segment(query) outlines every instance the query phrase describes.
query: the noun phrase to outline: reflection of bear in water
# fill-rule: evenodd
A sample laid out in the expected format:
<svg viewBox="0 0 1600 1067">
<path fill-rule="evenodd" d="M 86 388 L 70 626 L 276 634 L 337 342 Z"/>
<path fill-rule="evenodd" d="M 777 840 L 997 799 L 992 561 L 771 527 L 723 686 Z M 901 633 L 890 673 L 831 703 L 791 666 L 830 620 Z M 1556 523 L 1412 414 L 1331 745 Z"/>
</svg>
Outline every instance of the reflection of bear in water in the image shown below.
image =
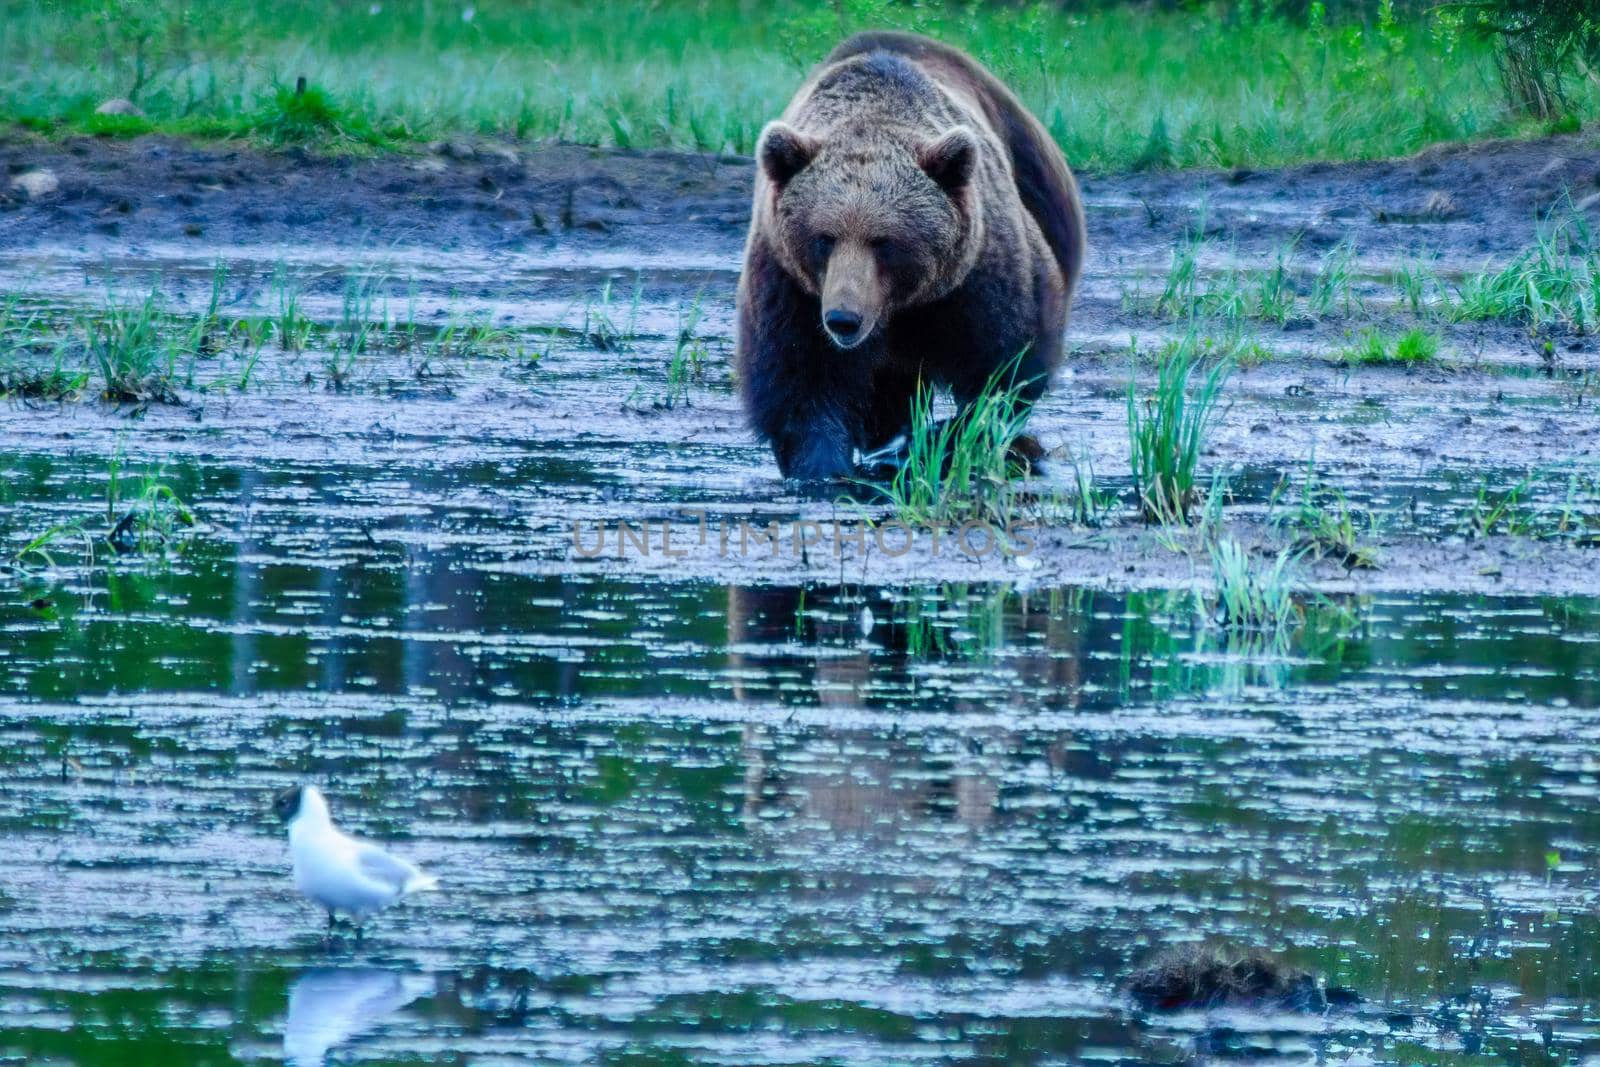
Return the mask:
<svg viewBox="0 0 1600 1067">
<path fill-rule="evenodd" d="M 737 358 L 746 411 L 786 476 L 827 479 L 851 475 L 856 450 L 875 450 L 905 431 L 918 382 L 947 386 L 963 408 L 977 398 L 997 373 L 1012 366 L 1025 403 L 1041 396 L 1061 355 L 1067 309 L 1084 254 L 1084 221 L 1076 184 L 1057 146 L 1007 88 L 959 50 L 911 33 L 865 33 L 840 44 L 760 137 L 753 215 L 738 296 Z"/>
<path fill-rule="evenodd" d="M 1315 976 L 1259 952 L 1234 953 L 1217 947 L 1191 946 L 1166 951 L 1132 974 L 1123 987 L 1137 1005 L 1147 1010 L 1168 1011 L 1221 1008 L 1248 1008 L 1269 1010 L 1321 1012 L 1331 1007 L 1351 1007 L 1361 1003 L 1358 993 L 1341 987 L 1324 987 Z"/>
</svg>

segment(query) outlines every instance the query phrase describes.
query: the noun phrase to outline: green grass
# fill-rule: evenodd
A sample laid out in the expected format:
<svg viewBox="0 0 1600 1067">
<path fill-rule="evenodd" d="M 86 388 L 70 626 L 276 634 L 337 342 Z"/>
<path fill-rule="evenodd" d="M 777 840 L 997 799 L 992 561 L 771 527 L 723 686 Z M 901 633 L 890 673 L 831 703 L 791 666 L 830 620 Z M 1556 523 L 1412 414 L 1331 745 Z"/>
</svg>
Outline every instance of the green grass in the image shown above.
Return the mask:
<svg viewBox="0 0 1600 1067">
<path fill-rule="evenodd" d="M 87 369 L 68 367 L 69 345 L 59 339 L 51 339 L 49 322 L 40 313 L 23 310 L 14 297 L 0 304 L 0 396 L 29 401 L 74 399 L 88 386 L 89 374 Z"/>
<path fill-rule="evenodd" d="M 624 402 L 625 409 L 641 413 L 668 411 L 691 404 L 691 387 L 704 382 L 709 353 L 705 337 L 696 335 L 705 309 L 698 293 L 688 305 L 679 305 L 676 311 L 676 327 L 671 339 L 672 347 L 667 361 L 664 380 L 638 383 Z M 634 339 L 631 325 L 625 342 L 619 339 L 622 334 L 611 325 L 615 338 L 599 343 L 591 331 L 592 313 L 586 309 L 584 326 L 580 334 L 591 346 L 606 350 L 630 347 Z M 637 289 L 631 319 L 637 319 L 639 293 Z M 605 292 L 609 297 L 609 283 Z"/>
<path fill-rule="evenodd" d="M 690 385 L 703 380 L 708 356 L 705 339 L 695 335 L 704 311 L 698 295 L 687 309 L 680 307 L 678 311 L 673 351 L 668 364 L 665 406 L 669 409 L 679 404 L 688 405 Z"/>
<path fill-rule="evenodd" d="M 1277 250 L 1272 266 L 1265 270 L 1246 270 L 1235 267 L 1215 272 L 1202 271 L 1200 259 L 1207 246 L 1201 218 L 1193 230 L 1174 247 L 1163 288 L 1150 307 L 1154 314 L 1179 321 L 1222 325 L 1237 331 L 1248 321 L 1263 321 L 1281 326 L 1298 317 L 1356 313 L 1362 307 L 1353 290 L 1354 248 L 1345 241 L 1323 256 L 1306 283 L 1307 293 L 1302 295 L 1293 241 Z M 1130 310 L 1139 310 L 1141 302 L 1136 294 L 1123 300 Z"/>
<path fill-rule="evenodd" d="M 637 339 L 637 322 L 642 296 L 642 278 L 636 277 L 633 294 L 625 320 L 617 321 L 618 311 L 614 300 L 612 280 L 607 280 L 601 291 L 598 302 L 585 304 L 580 335 L 589 346 L 600 352 L 617 352 L 629 350 Z"/>
<path fill-rule="evenodd" d="M 1415 259 L 1402 264 L 1393 271 L 1392 280 L 1402 308 L 1418 317 L 1431 316 L 1437 308 L 1448 303 L 1448 295 L 1431 261 L 1420 259 Z"/>
<path fill-rule="evenodd" d="M 1011 382 L 1016 363 L 998 371 L 981 397 L 955 418 L 941 418 L 936 415 L 934 390 L 923 387 L 914 399 L 908 453 L 887 488 L 887 496 L 897 518 L 908 527 L 983 522 L 1003 527 L 1020 516 L 1021 505 L 1015 480 L 1021 472 L 1011 454 L 1012 441 L 1022 432 L 1029 410 L 1020 397 L 1026 382 Z"/>
<path fill-rule="evenodd" d="M 90 398 L 121 404 L 184 403 L 186 393 L 250 388 L 267 349 L 281 348 L 275 370 L 310 382 L 302 351 L 316 352 L 325 384 L 338 390 L 355 384 L 359 360 L 372 353 L 411 353 L 411 370 L 422 378 L 450 372 L 438 365 L 455 358 L 512 357 L 525 366 L 536 364 L 542 352 L 527 350 L 524 333 L 492 326 L 483 315 L 464 318 L 452 314 L 443 326 L 419 326 L 413 312 L 403 320 L 391 316 L 385 286 L 391 278 L 381 271 L 355 270 L 348 274 L 337 320 L 316 323 L 302 310 L 300 285 L 281 265 L 274 271 L 265 300 L 267 313 L 234 318 L 223 314 L 227 272 L 220 264 L 213 271 L 209 299 L 200 312 L 175 312 L 166 304 L 159 284 L 142 297 L 112 296 L 97 308 L 67 308 L 32 304 L 13 298 L 0 303 L 0 396 L 25 401 L 60 401 Z M 705 357 L 704 340 L 683 339 L 673 366 L 696 381 Z M 548 336 L 573 333 L 557 324 L 540 331 Z"/>
<path fill-rule="evenodd" d="M 1141 398 L 1137 396 L 1134 381 L 1130 380 L 1127 396 L 1127 412 L 1134 485 L 1145 520 L 1166 524 L 1186 521 L 1198 498 L 1196 475 L 1199 457 L 1230 365 L 1226 360 L 1214 364 L 1197 388 L 1191 389 L 1191 377 L 1204 355 L 1204 346 L 1191 335 L 1167 347 L 1158 358 L 1157 379 L 1153 392 Z"/>
<path fill-rule="evenodd" d="M 165 318 L 158 296 L 153 293 L 136 304 L 108 303 L 103 314 L 88 320 L 85 325 L 90 365 L 99 376 L 102 399 L 114 402 L 146 403 L 150 402 L 179 403 L 176 391 L 180 361 L 193 359 L 197 354 L 191 337 L 178 336 L 165 327 Z"/>
<path fill-rule="evenodd" d="M 159 471 L 143 471 L 130 478 L 124 474 L 121 451 L 110 460 L 103 514 L 98 518 L 88 515 L 51 526 L 37 534 L 15 552 L 12 559 L 19 565 L 57 567 L 59 555 L 68 550 L 78 553 L 82 565 L 92 566 L 101 555 L 118 556 L 164 557 L 169 548 L 180 548 L 197 521 L 193 512 Z"/>
<path fill-rule="evenodd" d="M 1211 543 L 1209 548 L 1216 588 L 1216 605 L 1213 616 L 1218 625 L 1228 630 L 1263 634 L 1276 637 L 1288 636 L 1301 622 L 1300 610 L 1294 599 L 1294 585 L 1288 572 L 1297 555 L 1289 548 L 1279 552 L 1271 563 L 1263 565 L 1253 561 L 1247 550 L 1231 537 Z"/>
<path fill-rule="evenodd" d="M 1273 514 L 1273 524 L 1289 532 L 1295 538 L 1290 549 L 1314 559 L 1333 559 L 1349 569 L 1370 569 L 1378 567 L 1379 554 L 1376 548 L 1364 543 L 1364 535 L 1374 524 L 1359 522 L 1343 491 L 1323 487 L 1318 480 L 1313 460 L 1308 464 L 1298 501 L 1283 512 Z"/>
<path fill-rule="evenodd" d="M 1510 116 L 1488 47 L 1430 13 L 1369 23 L 1296 22 L 1261 12 L 1271 5 L 1222 3 L 1166 12 L 1135 6 L 891 3 L 886 0 L 624 0 L 609 4 L 481 0 L 472 5 L 391 1 L 378 5 L 291 0 L 265 5 L 228 0 L 199 5 L 163 0 L 12 0 L 0 22 L 0 118 L 45 131 L 129 135 L 149 129 L 341 150 L 369 150 L 456 135 L 561 140 L 632 147 L 660 146 L 749 153 L 762 123 L 779 113 L 807 67 L 854 29 L 888 26 L 923 30 L 971 50 L 1015 87 L 1080 168 L 1097 172 L 1140 166 L 1271 166 L 1300 160 L 1369 158 L 1407 153 L 1434 142 L 1542 130 Z M 148 117 L 95 116 L 96 105 L 114 96 L 131 96 Z M 1580 119 L 1600 114 L 1600 88 L 1581 80 L 1574 104 Z"/>
<path fill-rule="evenodd" d="M 1536 473 L 1531 473 L 1503 492 L 1492 492 L 1487 485 L 1479 486 L 1462 525 L 1462 532 L 1470 537 L 1479 538 L 1500 534 L 1517 537 L 1534 535 L 1537 530 L 1536 517 L 1523 498 L 1538 480 Z"/>
<path fill-rule="evenodd" d="M 1600 323 L 1600 249 L 1581 217 L 1545 228 L 1537 242 L 1506 266 L 1466 277 L 1460 284 L 1450 313 L 1457 321 L 1502 320 L 1527 323 L 1535 326 L 1566 325 L 1579 329 L 1591 329 Z"/>
<path fill-rule="evenodd" d="M 1388 365 L 1411 366 L 1431 363 L 1436 359 L 1441 341 L 1438 334 L 1419 328 L 1413 328 L 1392 339 L 1376 329 L 1364 331 L 1353 346 L 1341 355 L 1342 362 L 1366 365 Z"/>
</svg>

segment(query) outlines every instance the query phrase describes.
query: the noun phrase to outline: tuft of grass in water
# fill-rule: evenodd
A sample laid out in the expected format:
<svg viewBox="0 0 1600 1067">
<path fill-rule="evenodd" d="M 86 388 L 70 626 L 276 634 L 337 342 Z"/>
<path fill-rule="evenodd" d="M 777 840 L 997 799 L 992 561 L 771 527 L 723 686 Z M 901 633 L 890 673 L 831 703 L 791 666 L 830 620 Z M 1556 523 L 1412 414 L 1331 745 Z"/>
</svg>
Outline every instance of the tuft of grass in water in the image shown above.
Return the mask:
<svg viewBox="0 0 1600 1067">
<path fill-rule="evenodd" d="M 1163 289 L 1155 304 L 1155 314 L 1179 318 L 1193 318 L 1200 307 L 1199 255 L 1204 243 L 1203 221 L 1172 250 L 1167 276 Z"/>
<path fill-rule="evenodd" d="M 1600 325 L 1600 251 L 1581 218 L 1575 218 L 1546 229 L 1534 244 L 1504 267 L 1468 276 L 1459 284 L 1451 312 L 1456 321 L 1500 320 L 1542 326 L 1562 323 L 1583 331 Z"/>
<path fill-rule="evenodd" d="M 1056 510 L 1072 525 L 1094 528 L 1103 525 L 1116 509 L 1117 500 L 1114 494 L 1099 487 L 1091 460 L 1086 456 L 1080 459 L 1076 454 L 1069 452 L 1068 462 L 1073 474 L 1073 493 Z"/>
<path fill-rule="evenodd" d="M 680 304 L 677 310 L 677 320 L 672 351 L 667 364 L 663 389 L 654 391 L 647 383 L 637 383 L 624 402 L 623 409 L 641 413 L 669 411 L 681 405 L 689 406 L 691 385 L 702 380 L 708 353 L 705 340 L 695 334 L 704 312 L 699 294 L 686 308 Z"/>
<path fill-rule="evenodd" d="M 163 335 L 163 318 L 158 296 L 153 292 L 137 305 L 109 304 L 102 315 L 90 319 L 85 326 L 90 363 L 101 379 L 101 398 L 115 402 L 151 403 L 180 403 L 174 387 L 179 354 L 195 355 L 191 349 L 185 353 L 175 339 Z"/>
<path fill-rule="evenodd" d="M 1499 533 L 1514 537 L 1531 535 L 1536 532 L 1535 515 L 1525 506 L 1524 497 L 1536 480 L 1536 474 L 1530 473 L 1507 490 L 1497 493 L 1490 491 L 1487 486 L 1480 486 L 1462 524 L 1462 531 L 1467 537 L 1482 538 Z"/>
<path fill-rule="evenodd" d="M 160 472 L 143 472 L 132 480 L 123 476 L 121 450 L 109 463 L 102 532 L 93 532 L 98 520 L 89 515 L 53 526 L 33 537 L 14 554 L 14 561 L 21 566 L 43 565 L 54 568 L 57 564 L 57 554 L 68 548 L 80 551 L 82 565 L 93 566 L 101 552 L 115 556 L 164 556 L 169 547 L 181 544 L 183 535 L 197 525 L 194 513 L 171 485 L 162 480 Z"/>
<path fill-rule="evenodd" d="M 0 365 L 0 395 L 28 401 L 65 401 L 78 398 L 89 383 L 88 371 L 66 369 L 63 363 L 64 349 L 58 349 L 54 365 L 46 368 L 11 365 Z"/>
<path fill-rule="evenodd" d="M 613 283 L 609 280 L 605 283 L 597 303 L 586 303 L 580 335 L 591 347 L 600 352 L 620 352 L 631 348 L 636 338 L 637 319 L 642 297 L 642 278 L 637 278 L 627 317 L 621 325 L 616 322 L 613 301 Z"/>
<path fill-rule="evenodd" d="M 1297 245 L 1294 241 L 1277 249 L 1272 267 L 1262 272 L 1233 269 L 1209 275 L 1202 272 L 1199 261 L 1206 244 L 1203 220 L 1174 247 L 1161 293 L 1154 299 L 1153 313 L 1182 321 L 1204 320 L 1223 324 L 1237 331 L 1247 320 L 1259 320 L 1281 326 L 1306 313 L 1326 318 L 1336 314 L 1351 315 L 1361 310 L 1361 302 L 1354 292 L 1354 247 L 1344 241 L 1322 258 L 1306 287 L 1299 279 L 1294 264 Z M 1137 297 L 1125 296 L 1123 303 L 1137 305 Z"/>
<path fill-rule="evenodd" d="M 885 491 L 897 518 L 905 524 L 927 526 L 981 521 L 1004 527 L 1015 520 L 1020 508 L 1014 480 L 1023 473 L 1010 453 L 1013 441 L 1022 433 L 1030 409 L 1022 397 L 1028 382 L 1014 380 L 1018 360 L 996 372 L 981 396 L 958 415 L 944 420 L 936 416 L 933 389 L 921 387 L 912 403 L 910 438 L 906 457 Z"/>
<path fill-rule="evenodd" d="M 1377 330 L 1364 331 L 1354 346 L 1344 352 L 1341 358 L 1343 362 L 1365 365 L 1395 365 L 1410 366 L 1431 363 L 1437 356 L 1441 341 L 1438 334 L 1419 328 L 1412 328 L 1392 341 Z"/>
<path fill-rule="evenodd" d="M 1308 463 L 1298 502 L 1286 512 L 1274 514 L 1272 523 L 1293 535 L 1292 550 L 1315 559 L 1333 559 L 1348 569 L 1372 569 L 1377 567 L 1379 558 L 1378 549 L 1363 543 L 1363 531 L 1344 493 L 1337 489 L 1323 487 L 1318 480 L 1313 459 Z M 1274 504 L 1279 495 L 1274 491 Z"/>
<path fill-rule="evenodd" d="M 286 352 L 298 351 L 309 342 L 313 324 L 300 309 L 300 285 L 290 277 L 284 265 L 280 263 L 274 269 L 272 284 L 277 302 L 277 309 L 273 323 L 280 348 Z"/>
<path fill-rule="evenodd" d="M 48 343 L 45 322 L 36 314 L 22 314 L 15 298 L 8 298 L 0 307 L 0 395 L 28 401 L 71 399 L 79 395 L 88 383 L 89 374 L 83 369 L 67 369 L 65 362 L 69 345 L 64 341 Z M 46 348 L 51 352 L 51 365 L 41 365 L 38 358 Z"/>
<path fill-rule="evenodd" d="M 1277 251 L 1274 267 L 1261 276 L 1258 283 L 1254 304 L 1254 316 L 1263 320 L 1282 325 L 1293 317 L 1297 304 L 1298 297 L 1290 265 L 1295 249 L 1295 243 L 1291 242 Z"/>
<path fill-rule="evenodd" d="M 1391 276 L 1402 306 L 1418 317 L 1429 315 L 1448 304 L 1448 297 L 1432 264 L 1421 259 L 1401 264 Z"/>
<path fill-rule="evenodd" d="M 1202 347 L 1192 334 L 1166 348 L 1159 357 L 1154 391 L 1140 399 L 1131 375 L 1126 399 L 1134 485 L 1145 521 L 1167 524 L 1185 522 L 1197 500 L 1196 470 L 1223 383 L 1229 372 L 1230 362 L 1218 361 L 1206 374 L 1198 389 L 1191 389 L 1191 377 L 1200 362 Z"/>
<path fill-rule="evenodd" d="M 707 353 L 704 339 L 694 336 L 704 311 L 698 294 L 687 310 L 679 307 L 672 355 L 667 369 L 667 391 L 662 404 L 669 410 L 680 403 L 687 405 L 689 401 L 689 388 L 692 383 L 702 380 Z"/>
<path fill-rule="evenodd" d="M 385 325 L 375 321 L 376 294 L 384 279 L 373 274 L 352 272 L 346 276 L 341 305 L 340 319 L 330 338 L 330 348 L 322 363 L 331 388 L 342 390 L 350 384 L 357 362 L 370 345 L 382 339 Z M 297 295 L 292 300 L 293 315 L 298 316 Z M 309 323 L 305 328 L 308 337 L 310 332 Z M 382 317 L 387 320 L 387 311 Z"/>
<path fill-rule="evenodd" d="M 1348 316 L 1360 311 L 1361 303 L 1354 290 L 1353 284 L 1355 249 L 1353 242 L 1347 238 L 1334 247 L 1322 260 L 1313 279 L 1308 304 L 1313 314 L 1324 318 L 1339 313 Z"/>
<path fill-rule="evenodd" d="M 495 327 L 485 317 L 472 317 L 464 320 L 453 318 L 435 333 L 424 345 L 425 362 L 453 358 L 472 358 L 485 355 L 496 349 L 510 346 L 518 359 L 526 355 L 521 347 L 514 345 L 514 336 L 511 331 Z M 539 353 L 534 353 L 535 362 L 539 357 Z M 405 342 L 406 348 L 413 342 Z"/>
<path fill-rule="evenodd" d="M 103 5 L 18 0 L 0 24 L 0 117 L 45 131 L 132 132 L 138 128 L 355 151 L 455 134 L 749 153 L 764 121 L 779 113 L 805 69 L 848 32 L 877 26 L 922 30 L 966 48 L 1012 85 L 1080 169 L 1271 166 L 1310 160 L 1403 156 L 1440 141 L 1543 131 L 1542 123 L 1507 112 L 1499 89 L 1494 43 L 1460 32 L 1460 15 L 1432 8 L 1385 19 L 1289 17 L 1272 4 L 1113 5 L 888 3 L 877 0 L 775 0 L 760 4 L 691 0 L 624 0 L 604 5 L 548 0 L 533 10 L 519 0 L 477 0 L 472 5 L 284 0 L 268 5 L 222 0 L 203 5 L 131 4 L 107 19 Z M 1574 117 L 1591 120 L 1600 110 L 1600 85 L 1578 82 L 1569 101 Z M 133 93 L 147 119 L 94 116 L 98 101 Z"/>
<path fill-rule="evenodd" d="M 1487 477 L 1480 482 L 1455 528 L 1461 535 L 1473 539 L 1498 535 L 1539 540 L 1564 541 L 1588 547 L 1600 547 L 1600 471 L 1591 465 L 1581 469 L 1566 471 L 1564 491 L 1559 500 L 1533 498 L 1534 488 L 1555 483 L 1552 472 L 1532 470 L 1508 487 L 1499 488 Z"/>
<path fill-rule="evenodd" d="M 1287 637 L 1301 622 L 1301 612 L 1294 598 L 1295 587 L 1288 572 L 1298 555 L 1290 549 L 1281 550 L 1269 565 L 1257 565 L 1245 548 L 1232 538 L 1224 538 L 1210 544 L 1209 550 L 1216 590 L 1216 602 L 1213 618 L 1218 625 L 1230 631 L 1258 633 L 1273 637 Z"/>
<path fill-rule="evenodd" d="M 106 540 L 114 552 L 124 555 L 162 553 L 177 540 L 181 532 L 195 526 L 195 515 L 174 489 L 160 478 L 159 473 L 144 473 L 134 481 L 131 493 L 123 494 L 119 469 L 114 465 L 108 492 L 107 515 L 115 521 Z"/>
</svg>

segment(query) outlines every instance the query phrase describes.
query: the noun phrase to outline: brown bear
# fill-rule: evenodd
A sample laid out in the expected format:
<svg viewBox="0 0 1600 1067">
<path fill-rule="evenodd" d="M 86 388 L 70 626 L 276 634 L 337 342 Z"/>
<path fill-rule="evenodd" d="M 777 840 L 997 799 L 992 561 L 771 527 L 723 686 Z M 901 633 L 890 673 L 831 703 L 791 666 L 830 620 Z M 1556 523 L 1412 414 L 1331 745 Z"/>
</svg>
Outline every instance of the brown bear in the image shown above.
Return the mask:
<svg viewBox="0 0 1600 1067">
<path fill-rule="evenodd" d="M 1000 81 L 961 51 L 915 34 L 872 31 L 847 39 L 813 72 L 780 118 L 760 134 L 752 220 L 739 287 L 736 357 L 744 404 L 756 432 L 771 445 L 785 477 L 834 480 L 856 471 L 855 454 L 880 448 L 906 430 L 918 382 L 948 388 L 961 409 L 977 399 L 996 373 L 1013 366 L 1023 403 L 1041 396 L 1061 355 L 1067 310 L 1085 253 L 1084 218 L 1076 184 L 1064 158 L 1041 125 Z"/>
</svg>

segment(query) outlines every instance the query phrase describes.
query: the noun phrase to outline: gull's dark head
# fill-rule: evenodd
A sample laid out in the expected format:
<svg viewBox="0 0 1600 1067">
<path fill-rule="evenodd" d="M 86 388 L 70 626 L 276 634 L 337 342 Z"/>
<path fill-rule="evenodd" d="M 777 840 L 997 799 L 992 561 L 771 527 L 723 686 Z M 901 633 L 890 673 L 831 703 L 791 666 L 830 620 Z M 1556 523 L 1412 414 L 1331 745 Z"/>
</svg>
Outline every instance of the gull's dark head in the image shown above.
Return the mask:
<svg viewBox="0 0 1600 1067">
<path fill-rule="evenodd" d="M 301 808 L 303 788 L 297 785 L 280 792 L 275 798 L 272 805 L 274 813 L 285 823 L 292 821 L 299 813 Z"/>
</svg>

